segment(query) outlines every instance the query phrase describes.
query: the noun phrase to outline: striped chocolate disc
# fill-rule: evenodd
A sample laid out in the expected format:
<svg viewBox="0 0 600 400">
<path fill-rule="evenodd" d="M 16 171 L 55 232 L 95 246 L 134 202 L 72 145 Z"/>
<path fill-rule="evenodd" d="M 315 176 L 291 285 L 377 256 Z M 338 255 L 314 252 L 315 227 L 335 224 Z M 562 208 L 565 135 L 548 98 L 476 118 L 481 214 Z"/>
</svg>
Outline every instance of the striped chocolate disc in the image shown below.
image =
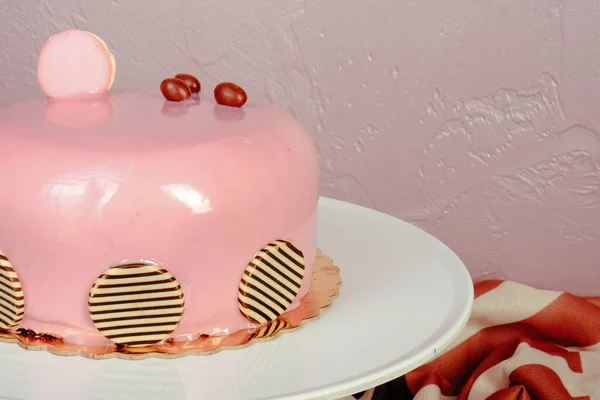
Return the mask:
<svg viewBox="0 0 600 400">
<path fill-rule="evenodd" d="M 271 243 L 258 252 L 246 268 L 240 283 L 238 297 L 238 306 L 241 312 L 249 321 L 262 324 L 274 320 L 286 311 L 297 295 L 303 282 L 304 272 L 304 260 L 303 253 L 290 241 L 278 240 Z"/>
<path fill-rule="evenodd" d="M 141 346 L 154 344 L 168 337 L 176 328 L 181 320 L 184 309 L 184 302 L 183 293 L 179 284 L 173 276 L 159 265 L 151 263 L 140 263 L 123 265 L 110 268 L 95 281 L 89 294 L 88 309 L 95 326 L 104 336 L 119 345 L 132 346 Z"/>
<path fill-rule="evenodd" d="M 290 325 L 283 321 L 277 319 L 272 321 L 266 325 L 260 327 L 257 331 L 253 333 L 252 338 L 265 338 L 272 337 L 285 328 L 289 327 Z"/>
<path fill-rule="evenodd" d="M 23 320 L 25 306 L 24 299 L 24 295 L 20 280 L 15 270 L 10 262 L 4 255 L 0 253 L 0 329 L 8 329 L 16 326 Z"/>
</svg>

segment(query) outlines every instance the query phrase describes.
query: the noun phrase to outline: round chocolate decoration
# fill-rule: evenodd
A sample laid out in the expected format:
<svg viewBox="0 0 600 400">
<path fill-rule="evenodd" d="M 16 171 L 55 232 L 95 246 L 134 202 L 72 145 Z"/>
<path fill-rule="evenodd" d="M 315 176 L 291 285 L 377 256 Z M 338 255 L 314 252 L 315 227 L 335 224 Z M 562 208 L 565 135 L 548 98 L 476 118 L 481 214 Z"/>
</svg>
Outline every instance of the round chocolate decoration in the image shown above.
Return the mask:
<svg viewBox="0 0 600 400">
<path fill-rule="evenodd" d="M 263 326 L 256 331 L 252 336 L 254 338 L 268 338 L 273 336 L 285 328 L 290 327 L 287 323 L 278 319 L 277 319 Z"/>
<path fill-rule="evenodd" d="M 22 320 L 24 316 L 24 310 L 25 306 L 23 290 L 18 276 L 10 261 L 0 252 L 0 329 L 9 329 L 18 325 Z"/>
<path fill-rule="evenodd" d="M 303 282 L 304 272 L 304 260 L 303 253 L 290 241 L 278 240 L 271 243 L 259 251 L 247 266 L 240 283 L 238 297 L 238 306 L 240 311 L 250 322 L 262 324 L 274 320 L 287 310 L 297 295 Z"/>
<path fill-rule="evenodd" d="M 90 290 L 88 305 L 89 312 L 92 320 L 97 329 L 106 337 L 118 345 L 136 347 L 154 344 L 168 337 L 177 327 L 182 317 L 184 310 L 184 302 L 183 293 L 177 280 L 167 271 L 157 264 L 148 263 L 127 264 L 110 268 L 97 279 Z"/>
</svg>

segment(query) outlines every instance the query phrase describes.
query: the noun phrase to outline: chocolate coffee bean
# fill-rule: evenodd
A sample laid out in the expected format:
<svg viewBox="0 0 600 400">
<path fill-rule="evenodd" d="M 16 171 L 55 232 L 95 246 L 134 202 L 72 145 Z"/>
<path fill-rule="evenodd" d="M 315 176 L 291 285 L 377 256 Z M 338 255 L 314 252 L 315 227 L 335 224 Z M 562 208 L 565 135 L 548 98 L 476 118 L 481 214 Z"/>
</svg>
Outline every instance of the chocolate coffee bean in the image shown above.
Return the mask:
<svg viewBox="0 0 600 400">
<path fill-rule="evenodd" d="M 177 102 L 185 100 L 191 97 L 191 92 L 190 88 L 183 80 L 175 78 L 167 78 L 161 82 L 160 89 L 163 95 L 167 100 L 172 101 L 177 101 Z"/>
<path fill-rule="evenodd" d="M 218 104 L 234 107 L 242 107 L 246 103 L 247 99 L 247 95 L 245 91 L 239 86 L 233 83 L 229 82 L 222 82 L 215 87 L 214 92 L 215 99 Z"/>
<path fill-rule="evenodd" d="M 199 93 L 201 89 L 201 85 L 199 80 L 194 76 L 190 74 L 181 73 L 176 75 L 173 77 L 182 80 L 187 84 L 191 91 L 191 93 Z"/>
</svg>

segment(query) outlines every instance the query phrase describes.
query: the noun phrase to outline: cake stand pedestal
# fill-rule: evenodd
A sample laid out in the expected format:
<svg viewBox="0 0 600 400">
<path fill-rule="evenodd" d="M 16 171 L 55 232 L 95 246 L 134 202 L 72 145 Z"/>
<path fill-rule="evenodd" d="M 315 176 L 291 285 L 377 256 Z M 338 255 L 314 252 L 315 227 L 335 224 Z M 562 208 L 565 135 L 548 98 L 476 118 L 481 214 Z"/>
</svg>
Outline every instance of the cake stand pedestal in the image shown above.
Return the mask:
<svg viewBox="0 0 600 400">
<path fill-rule="evenodd" d="M 456 255 L 438 240 L 412 225 L 369 209 L 322 197 L 319 206 L 318 246 L 340 267 L 342 282 L 339 298 L 315 321 L 305 323 L 299 330 L 282 335 L 271 341 L 256 343 L 242 349 L 225 350 L 209 356 L 188 356 L 177 359 L 150 359 L 134 361 L 114 359 L 100 360 L 52 355 L 46 352 L 26 351 L 13 344 L 0 343 L 0 398 L 13 400 L 72 399 L 116 400 L 123 399 L 166 400 L 219 399 L 251 400 L 274 399 L 337 399 L 389 381 L 431 360 L 454 339 L 467 322 L 473 302 L 473 285 L 466 268 Z"/>
</svg>

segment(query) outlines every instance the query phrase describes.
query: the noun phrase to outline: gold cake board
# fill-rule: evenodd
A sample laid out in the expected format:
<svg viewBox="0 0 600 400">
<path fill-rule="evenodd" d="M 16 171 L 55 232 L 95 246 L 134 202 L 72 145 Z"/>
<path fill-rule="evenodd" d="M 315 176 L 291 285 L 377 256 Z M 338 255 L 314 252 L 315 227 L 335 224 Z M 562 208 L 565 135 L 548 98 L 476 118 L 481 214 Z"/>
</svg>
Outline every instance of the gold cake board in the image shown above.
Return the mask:
<svg viewBox="0 0 600 400">
<path fill-rule="evenodd" d="M 23 330 L 16 332 L 0 331 L 0 342 L 14 343 L 27 350 L 40 351 L 47 351 L 55 355 L 68 356 L 79 356 L 95 359 L 117 358 L 121 359 L 134 360 L 150 358 L 177 358 L 189 355 L 209 355 L 225 349 L 242 349 L 256 342 L 272 340 L 284 333 L 290 333 L 300 328 L 304 323 L 318 319 L 320 313 L 331 306 L 334 298 L 338 296 L 341 283 L 340 269 L 333 264 L 333 259 L 318 249 L 313 268 L 312 282 L 308 293 L 301 299 L 298 307 L 283 314 L 277 319 L 259 328 L 241 330 L 230 335 L 216 336 L 204 335 L 194 341 L 184 342 L 175 342 L 167 340 L 155 345 L 140 347 L 83 346 L 65 343 L 60 339 L 46 334 L 37 334 L 31 331 Z"/>
</svg>

